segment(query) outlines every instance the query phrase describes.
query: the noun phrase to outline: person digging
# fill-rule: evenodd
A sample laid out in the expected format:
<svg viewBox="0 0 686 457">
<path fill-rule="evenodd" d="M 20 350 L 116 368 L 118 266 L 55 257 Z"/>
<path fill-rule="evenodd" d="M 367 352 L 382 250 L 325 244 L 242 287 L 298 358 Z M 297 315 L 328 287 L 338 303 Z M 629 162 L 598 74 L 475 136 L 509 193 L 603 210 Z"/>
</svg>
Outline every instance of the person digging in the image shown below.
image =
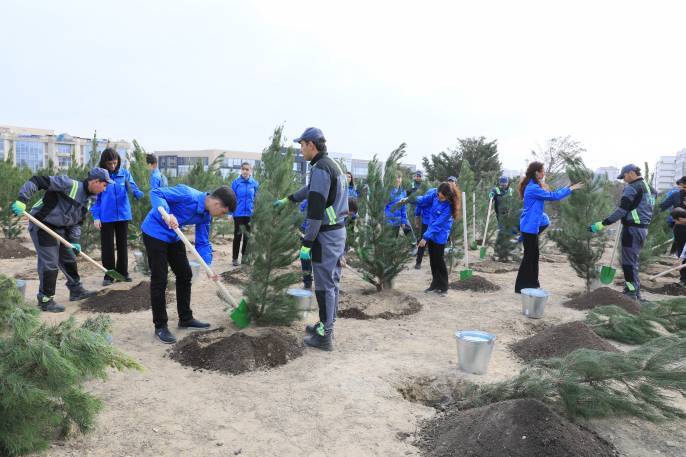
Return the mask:
<svg viewBox="0 0 686 457">
<path fill-rule="evenodd" d="M 190 306 L 192 271 L 188 261 L 185 244 L 173 230 L 186 225 L 195 225 L 195 248 L 206 263 L 210 265 L 212 261 L 212 247 L 209 237 L 212 218 L 222 216 L 236 209 L 236 197 L 232 189 L 227 186 L 221 186 L 211 194 L 197 190 L 185 185 L 179 185 L 172 187 L 160 187 L 151 191 L 150 196 L 152 208 L 146 217 L 141 227 L 151 272 L 150 293 L 155 335 L 162 343 L 169 344 L 176 342 L 176 338 L 169 330 L 167 324 L 166 300 L 165 296 L 167 285 L 168 265 L 176 275 L 176 293 L 179 328 L 207 328 L 211 325 L 195 319 Z M 168 223 L 164 221 L 158 209 L 163 207 L 169 215 Z M 216 274 L 211 280 L 219 281 Z"/>
<path fill-rule="evenodd" d="M 493 206 L 496 217 L 498 223 L 498 227 L 502 230 L 503 218 L 504 214 L 510 209 L 511 205 L 510 201 L 514 194 L 512 189 L 509 184 L 509 179 L 504 176 L 499 178 L 498 185 L 490 190 L 488 197 L 493 200 Z"/>
<path fill-rule="evenodd" d="M 679 227 L 679 230 L 686 230 L 686 209 L 679 207 L 675 207 L 671 212 L 671 218 L 674 223 L 675 233 L 677 232 L 677 227 Z M 684 245 L 681 250 L 677 261 L 677 265 L 681 265 L 686 263 L 686 245 Z M 679 283 L 682 287 L 686 287 L 686 268 L 683 268 L 679 271 L 680 275 L 680 279 Z"/>
<path fill-rule="evenodd" d="M 300 255 L 301 260 L 311 260 L 314 278 L 315 294 L 319 308 L 319 323 L 306 326 L 305 345 L 327 351 L 333 350 L 333 332 L 338 304 L 340 277 L 346 239 L 345 221 L 349 210 L 346 177 L 338 164 L 328 156 L 325 137 L 320 129 L 313 127 L 306 129 L 302 135 L 293 141 L 300 144 L 303 157 L 311 163 L 310 182 L 291 195 L 273 202 L 278 208 L 289 202 L 300 202 L 307 198 L 307 228 L 303 237 Z"/>
<path fill-rule="evenodd" d="M 72 244 L 73 249 L 68 248 L 32 222 L 29 223 L 28 230 L 37 254 L 37 267 L 39 279 L 39 290 L 37 295 L 38 305 L 43 311 L 54 312 L 63 312 L 66 307 L 54 301 L 58 271 L 62 271 L 66 278 L 70 301 L 76 301 L 95 295 L 95 291 L 86 290 L 81 283 L 75 255 L 82 249 L 79 243 L 81 232 L 81 224 L 96 196 L 104 192 L 108 184 L 113 183 L 106 169 L 96 167 L 91 169 L 86 179 L 80 182 L 67 176 L 33 176 L 19 189 L 19 198 L 10 206 L 16 216 L 22 216 L 26 210 L 26 205 L 35 193 L 41 190 L 45 191 L 43 197 L 34 204 L 29 213 Z"/>
<path fill-rule="evenodd" d="M 611 215 L 602 221 L 591 224 L 589 230 L 594 233 L 600 232 L 603 228 L 620 220 L 622 225 L 621 240 L 621 249 L 622 267 L 625 281 L 624 294 L 636 300 L 642 300 L 640 292 L 639 263 L 639 255 L 647 237 L 648 231 L 648 226 L 651 222 L 654 203 L 655 203 L 654 192 L 641 176 L 640 168 L 632 163 L 623 167 L 617 179 L 622 179 L 626 184 L 618 206 Z"/>
</svg>

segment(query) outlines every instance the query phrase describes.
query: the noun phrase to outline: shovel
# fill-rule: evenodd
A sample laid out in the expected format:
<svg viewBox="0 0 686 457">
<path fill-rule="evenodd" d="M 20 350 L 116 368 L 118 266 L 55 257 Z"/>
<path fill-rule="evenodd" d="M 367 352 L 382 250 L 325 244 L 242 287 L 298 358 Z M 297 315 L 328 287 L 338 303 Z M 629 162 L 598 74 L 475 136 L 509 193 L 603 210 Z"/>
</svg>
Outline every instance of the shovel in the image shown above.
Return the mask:
<svg viewBox="0 0 686 457">
<path fill-rule="evenodd" d="M 463 231 L 464 253 L 465 269 L 460 272 L 460 280 L 464 280 L 468 279 L 473 276 L 473 271 L 469 269 L 468 230 L 468 224 L 466 208 L 466 193 L 462 191 L 462 195 Z"/>
<path fill-rule="evenodd" d="M 237 304 L 235 299 L 221 282 L 217 281 L 212 281 L 218 288 L 217 294 L 219 298 L 233 308 L 230 317 L 237 327 L 242 329 L 248 326 L 250 322 L 250 317 L 248 313 L 247 306 L 245 299 L 241 299 L 240 303 Z M 215 276 L 213 271 L 196 250 L 194 245 L 190 243 L 188 239 L 179 228 L 175 228 L 174 231 L 184 244 L 192 253 L 196 259 L 203 267 L 210 276 Z M 170 216 L 161 205 L 158 209 L 164 221 L 167 222 Z"/>
<path fill-rule="evenodd" d="M 673 267 L 658 274 L 650 277 L 648 279 L 652 281 L 669 273 L 680 270 L 684 268 L 686 268 L 686 263 L 675 267 Z"/>
<path fill-rule="evenodd" d="M 482 240 L 482 244 L 480 248 L 480 259 L 485 259 L 486 255 L 486 250 L 485 246 L 486 242 L 486 237 L 488 232 L 488 228 L 490 220 L 490 216 L 493 202 L 493 198 L 489 198 L 489 204 L 488 208 L 486 221 L 483 238 Z"/>
<path fill-rule="evenodd" d="M 74 249 L 72 244 L 44 224 L 26 211 L 23 214 L 34 224 L 43 230 L 68 248 Z M 124 276 L 115 270 L 108 270 L 83 252 L 79 252 L 78 254 L 97 267 L 114 280 L 122 282 L 126 280 Z"/>
<path fill-rule="evenodd" d="M 614 279 L 617 269 L 613 268 L 614 264 L 614 260 L 616 252 L 617 246 L 621 231 L 621 227 L 619 227 L 615 230 L 617 231 L 614 242 L 612 251 L 610 265 L 608 266 L 602 266 L 600 273 L 600 282 L 606 285 L 611 284 Z"/>
</svg>

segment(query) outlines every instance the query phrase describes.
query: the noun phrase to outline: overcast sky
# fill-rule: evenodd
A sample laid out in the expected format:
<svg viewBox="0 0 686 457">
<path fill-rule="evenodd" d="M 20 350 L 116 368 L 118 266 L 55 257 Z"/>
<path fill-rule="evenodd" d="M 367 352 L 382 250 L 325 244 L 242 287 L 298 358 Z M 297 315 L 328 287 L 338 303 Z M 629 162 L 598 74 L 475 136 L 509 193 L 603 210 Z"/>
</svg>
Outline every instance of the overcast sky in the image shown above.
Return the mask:
<svg viewBox="0 0 686 457">
<path fill-rule="evenodd" d="M 686 1 L 571 1 L 354 1 L 115 0 L 61 1 L 0 0 L 0 124 L 47 128 L 89 137 L 95 127 L 102 137 L 138 139 L 147 150 L 219 148 L 261 151 L 275 126 L 284 122 L 287 138 L 293 138 L 310 124 L 323 129 L 330 149 L 366 159 L 376 152 L 383 158 L 402 141 L 408 143 L 408 162 L 421 163 L 421 157 L 455 145 L 457 137 L 480 136 L 497 140 L 504 167 L 520 169 L 531 151 L 545 144 L 547 137 L 571 135 L 587 147 L 586 162 L 593 167 L 655 160 L 686 147 L 686 36 L 684 30 Z"/>
</svg>

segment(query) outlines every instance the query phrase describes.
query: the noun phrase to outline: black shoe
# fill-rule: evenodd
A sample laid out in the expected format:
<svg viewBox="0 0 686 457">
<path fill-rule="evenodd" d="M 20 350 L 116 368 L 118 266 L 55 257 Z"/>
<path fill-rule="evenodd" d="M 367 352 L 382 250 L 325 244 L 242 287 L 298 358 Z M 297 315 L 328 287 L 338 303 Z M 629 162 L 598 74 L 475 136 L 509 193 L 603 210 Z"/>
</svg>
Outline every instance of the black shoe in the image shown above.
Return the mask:
<svg viewBox="0 0 686 457">
<path fill-rule="evenodd" d="M 448 291 L 446 290 L 435 290 L 434 292 L 438 295 L 442 297 L 447 297 L 448 293 Z"/>
<path fill-rule="evenodd" d="M 304 289 L 309 290 L 311 290 L 312 286 L 312 283 L 310 282 L 305 282 L 303 283 Z"/>
<path fill-rule="evenodd" d="M 124 282 L 132 282 L 132 278 L 129 276 L 125 276 Z"/>
<path fill-rule="evenodd" d="M 95 291 L 86 290 L 83 286 L 79 286 L 73 290 L 70 290 L 69 301 L 76 301 L 84 299 L 93 296 L 98 293 Z"/>
<path fill-rule="evenodd" d="M 104 279 L 102 283 L 102 286 L 105 287 L 113 284 L 115 282 L 110 278 L 108 277 Z"/>
<path fill-rule="evenodd" d="M 426 289 L 425 288 L 424 293 L 430 293 L 436 291 L 436 288 L 430 287 Z"/>
<path fill-rule="evenodd" d="M 39 299 L 38 306 L 44 311 L 56 313 L 62 312 L 66 309 L 64 306 L 56 303 L 53 298 L 43 297 Z"/>
<path fill-rule="evenodd" d="M 321 325 L 321 332 L 324 333 L 323 324 L 320 322 L 316 322 L 318 323 L 306 325 L 305 330 L 308 335 L 313 335 L 317 334 L 317 330 Z"/>
<path fill-rule="evenodd" d="M 163 343 L 168 344 L 172 344 L 176 343 L 176 339 L 174 335 L 169 331 L 167 327 L 163 327 L 161 328 L 155 329 L 155 334 L 158 339 Z"/>
<path fill-rule="evenodd" d="M 419 270 L 421 269 L 421 263 L 416 263 L 414 267 L 414 269 Z"/>
<path fill-rule="evenodd" d="M 211 324 L 194 319 L 189 319 L 191 320 L 183 321 L 179 321 L 178 326 L 180 328 L 209 328 Z"/>
<path fill-rule="evenodd" d="M 333 351 L 333 343 L 332 334 L 325 335 L 323 336 L 318 333 L 313 334 L 315 335 L 309 335 L 305 337 L 303 341 L 305 345 L 311 347 L 326 351 Z"/>
<path fill-rule="evenodd" d="M 232 265 L 235 267 L 239 266 L 239 264 L 238 259 L 233 259 L 232 261 Z"/>
</svg>

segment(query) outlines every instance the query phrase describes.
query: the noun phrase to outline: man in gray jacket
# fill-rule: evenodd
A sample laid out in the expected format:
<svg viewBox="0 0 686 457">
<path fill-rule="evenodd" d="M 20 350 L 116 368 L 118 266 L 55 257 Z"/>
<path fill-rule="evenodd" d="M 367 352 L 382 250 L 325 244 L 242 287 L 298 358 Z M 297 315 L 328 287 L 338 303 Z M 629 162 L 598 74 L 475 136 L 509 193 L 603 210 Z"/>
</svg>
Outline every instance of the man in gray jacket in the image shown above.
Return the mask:
<svg viewBox="0 0 686 457">
<path fill-rule="evenodd" d="M 33 176 L 20 188 L 18 200 L 12 204 L 12 211 L 20 217 L 26 209 L 26 205 L 34 194 L 41 190 L 45 190 L 44 196 L 34 204 L 29 213 L 75 246 L 73 251 L 67 248 L 42 229 L 30 222 L 28 229 L 38 257 L 38 267 L 39 282 L 38 305 L 43 311 L 62 312 L 65 308 L 54 301 L 58 271 L 61 270 L 67 279 L 67 286 L 70 291 L 69 297 L 70 301 L 80 300 L 96 293 L 85 289 L 80 282 L 75 255 L 81 248 L 79 243 L 82 222 L 97 194 L 103 192 L 108 184 L 113 182 L 104 168 L 93 168 L 85 180 L 78 181 L 66 176 Z"/>
<path fill-rule="evenodd" d="M 325 137 L 319 128 L 309 127 L 301 136 L 293 141 L 300 144 L 303 157 L 310 162 L 311 167 L 309 184 L 303 187 L 288 197 L 276 201 L 275 205 L 282 206 L 288 202 L 302 202 L 306 197 L 308 201 L 306 218 L 307 228 L 303 238 L 300 254 L 300 259 L 312 261 L 316 297 L 319 308 L 320 323 L 306 326 L 307 335 L 304 340 L 305 345 L 328 351 L 333 350 L 333 329 L 338 306 L 339 286 L 341 275 L 341 259 L 344 254 L 346 237 L 345 222 L 348 210 L 347 180 L 339 165 L 328 156 Z"/>
<path fill-rule="evenodd" d="M 617 179 L 623 179 L 626 184 L 619 205 L 612 214 L 602 221 L 592 224 L 588 229 L 594 233 L 599 232 L 606 226 L 621 220 L 622 227 L 621 240 L 622 265 L 625 281 L 624 294 L 641 301 L 639 271 L 639 254 L 646 240 L 655 202 L 655 192 L 641 176 L 640 168 L 632 163 L 623 167 Z"/>
</svg>

